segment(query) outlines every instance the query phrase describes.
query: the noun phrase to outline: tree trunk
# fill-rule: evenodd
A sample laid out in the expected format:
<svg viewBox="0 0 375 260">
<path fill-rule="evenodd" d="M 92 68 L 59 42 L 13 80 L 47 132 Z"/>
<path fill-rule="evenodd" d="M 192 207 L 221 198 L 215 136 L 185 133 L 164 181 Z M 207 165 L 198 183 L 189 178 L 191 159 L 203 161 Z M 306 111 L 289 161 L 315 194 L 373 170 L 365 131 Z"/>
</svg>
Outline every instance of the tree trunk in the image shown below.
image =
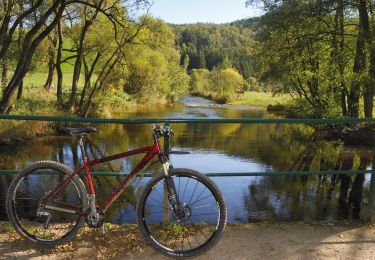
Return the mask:
<svg viewBox="0 0 375 260">
<path fill-rule="evenodd" d="M 373 16 L 373 9 L 367 6 L 366 2 L 362 1 L 359 8 L 361 9 L 360 14 L 360 19 L 362 23 L 364 28 L 365 38 L 368 46 L 369 54 L 369 65 L 368 76 L 369 80 L 367 80 L 364 86 L 364 112 L 366 118 L 372 118 L 373 110 L 374 87 L 375 73 L 375 48 L 373 40 L 374 28 L 370 28 L 369 13 L 370 10 Z"/>
<path fill-rule="evenodd" d="M 90 93 L 89 97 L 86 103 L 87 104 L 85 110 L 83 114 L 84 117 L 87 117 L 90 110 L 91 110 L 93 102 L 94 97 L 96 93 L 97 92 L 101 89 L 104 82 L 110 74 L 115 65 L 118 61 L 120 58 L 120 54 L 118 53 L 120 49 L 120 47 L 119 46 L 116 50 L 107 61 L 101 71 L 95 83 L 93 88 Z M 112 59 L 116 56 L 116 57 L 113 61 Z"/>
<path fill-rule="evenodd" d="M 102 53 L 98 52 L 89 70 L 88 65 L 84 58 L 83 60 L 85 75 L 85 81 L 83 89 L 81 95 L 79 106 L 79 110 L 81 111 L 83 110 L 85 98 L 87 93 L 91 86 L 91 80 L 94 70 L 99 59 Z"/>
<path fill-rule="evenodd" d="M 69 107 L 73 110 L 75 110 L 76 102 L 76 94 L 78 87 L 78 81 L 80 76 L 82 63 L 84 52 L 84 45 L 87 34 L 89 28 L 95 20 L 98 13 L 98 10 L 96 10 L 94 15 L 93 16 L 90 20 L 86 20 L 81 32 L 79 44 L 77 50 L 77 56 L 74 67 L 72 86 L 71 93 L 69 101 Z"/>
<path fill-rule="evenodd" d="M 22 98 L 23 92 L 23 84 L 24 86 L 23 80 L 22 80 L 19 85 L 18 87 L 17 96 L 17 100 L 20 100 Z"/>
<path fill-rule="evenodd" d="M 48 50 L 48 75 L 46 81 L 44 85 L 44 89 L 49 92 L 51 90 L 53 83 L 55 67 L 55 56 L 57 40 L 56 35 L 54 35 L 54 37 L 49 39 L 50 41 L 50 46 Z"/>
<path fill-rule="evenodd" d="M 46 81 L 44 85 L 44 89 L 49 92 L 50 92 L 51 89 L 53 84 L 54 72 L 55 68 L 54 59 L 50 59 L 53 58 L 55 57 L 50 57 L 48 64 L 48 75 Z"/>
<path fill-rule="evenodd" d="M 370 54 L 370 61 L 369 76 L 370 80 L 366 83 L 364 93 L 364 107 L 365 117 L 368 118 L 372 118 L 373 116 L 373 102 L 374 96 L 375 68 L 375 47 L 371 45 Z"/>
<path fill-rule="evenodd" d="M 8 60 L 5 56 L 2 61 L 2 67 L 1 80 L 2 92 L 4 92 L 6 88 L 8 81 L 8 70 L 9 72 L 8 64 Z"/>
<path fill-rule="evenodd" d="M 347 98 L 347 88 L 344 76 L 345 71 L 344 54 L 345 42 L 345 38 L 344 33 L 345 35 L 344 18 L 344 5 L 343 0 L 339 0 L 338 3 L 338 9 L 337 13 L 338 23 L 338 34 L 340 38 L 339 40 L 338 51 L 338 66 L 340 78 L 341 103 L 341 108 L 343 117 L 348 115 L 346 96 Z"/>
<path fill-rule="evenodd" d="M 24 39 L 23 40 L 24 36 L 23 21 L 21 21 L 20 24 L 19 29 L 18 46 L 19 51 L 21 52 Z M 18 100 L 22 98 L 23 90 L 23 78 L 18 86 L 17 99 Z"/>
<path fill-rule="evenodd" d="M 354 64 L 353 69 L 354 75 L 354 79 L 352 83 L 348 98 L 348 112 L 350 117 L 355 118 L 359 118 L 359 103 L 361 92 L 361 85 L 363 84 L 362 77 L 366 69 L 366 64 L 365 41 L 365 30 L 363 21 L 363 3 L 365 6 L 365 0 L 360 0 L 359 9 L 360 16 L 360 20 L 356 45 L 356 51 L 354 59 Z"/>
<path fill-rule="evenodd" d="M 57 79 L 58 77 L 57 84 L 57 91 L 56 95 L 57 99 L 57 105 L 61 107 L 63 104 L 62 89 L 63 79 L 63 75 L 61 67 L 62 54 L 63 42 L 63 38 L 62 29 L 61 20 L 60 18 L 57 24 L 58 36 L 58 44 L 56 61 L 56 65 Z"/>
<path fill-rule="evenodd" d="M 79 104 L 79 110 L 81 110 L 83 106 L 85 97 L 86 95 L 87 89 L 90 88 L 91 84 L 91 80 L 90 71 L 88 67 L 87 61 L 86 60 L 84 56 L 83 60 L 84 68 L 85 81 L 84 86 L 82 90 L 81 96 Z"/>
</svg>

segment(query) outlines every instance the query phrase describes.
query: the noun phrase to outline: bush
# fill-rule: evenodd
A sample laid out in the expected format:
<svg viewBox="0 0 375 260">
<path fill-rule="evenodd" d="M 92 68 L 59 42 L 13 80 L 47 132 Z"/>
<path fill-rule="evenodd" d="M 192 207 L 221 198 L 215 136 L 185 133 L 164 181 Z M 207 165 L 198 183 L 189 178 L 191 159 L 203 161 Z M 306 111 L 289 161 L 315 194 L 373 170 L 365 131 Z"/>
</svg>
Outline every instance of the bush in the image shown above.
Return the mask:
<svg viewBox="0 0 375 260">
<path fill-rule="evenodd" d="M 90 116 L 107 117 L 112 117 L 114 112 L 115 113 L 119 111 L 124 111 L 124 109 L 132 105 L 132 101 L 131 97 L 122 90 L 111 87 L 102 92 L 94 101 L 94 109 L 92 109 L 94 114 L 90 114 Z"/>
<path fill-rule="evenodd" d="M 209 74 L 210 74 L 209 70 L 205 69 L 193 69 L 190 74 L 191 80 L 190 89 L 190 93 L 194 94 L 192 95 L 197 95 L 208 96 L 210 92 L 210 85 Z"/>
<path fill-rule="evenodd" d="M 245 84 L 245 81 L 242 76 L 235 70 L 231 68 L 224 69 L 215 69 L 210 72 L 208 70 L 202 69 L 192 70 L 191 75 L 191 80 L 190 89 L 192 94 L 201 95 L 199 96 L 209 97 L 219 103 L 226 103 L 231 101 L 235 99 L 238 94 L 242 92 Z"/>
<path fill-rule="evenodd" d="M 340 105 L 339 106 L 338 102 L 330 98 L 326 98 L 323 105 L 312 106 L 306 99 L 299 99 L 294 101 L 290 106 L 288 111 L 291 117 L 317 118 L 338 118 L 342 117 Z"/>
</svg>

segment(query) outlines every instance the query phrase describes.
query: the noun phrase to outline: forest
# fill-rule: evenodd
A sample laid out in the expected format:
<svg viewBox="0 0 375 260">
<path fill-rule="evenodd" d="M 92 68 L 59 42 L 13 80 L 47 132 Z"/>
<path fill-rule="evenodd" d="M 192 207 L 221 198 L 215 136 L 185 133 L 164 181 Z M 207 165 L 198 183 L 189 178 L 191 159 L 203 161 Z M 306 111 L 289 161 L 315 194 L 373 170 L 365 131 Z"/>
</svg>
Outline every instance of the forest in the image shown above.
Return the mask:
<svg viewBox="0 0 375 260">
<path fill-rule="evenodd" d="M 191 94 L 207 97 L 221 103 L 254 104 L 255 97 L 261 93 L 276 97 L 272 102 L 283 103 L 287 99 L 286 109 L 291 116 L 328 118 L 333 117 L 372 117 L 375 77 L 375 4 L 370 0 L 288 1 L 262 0 L 248 0 L 243 7 L 262 6 L 264 13 L 262 17 L 245 19 L 226 24 L 168 24 L 150 14 L 151 3 L 146 0 L 54 1 L 50 0 L 24 1 L 0 0 L 0 65 L 2 93 L 0 103 L 0 113 L 58 114 L 69 113 L 80 116 L 101 115 L 110 110 L 148 103 L 166 104 L 177 101 L 182 95 Z M 137 11 L 142 10 L 143 15 L 137 15 Z"/>
</svg>

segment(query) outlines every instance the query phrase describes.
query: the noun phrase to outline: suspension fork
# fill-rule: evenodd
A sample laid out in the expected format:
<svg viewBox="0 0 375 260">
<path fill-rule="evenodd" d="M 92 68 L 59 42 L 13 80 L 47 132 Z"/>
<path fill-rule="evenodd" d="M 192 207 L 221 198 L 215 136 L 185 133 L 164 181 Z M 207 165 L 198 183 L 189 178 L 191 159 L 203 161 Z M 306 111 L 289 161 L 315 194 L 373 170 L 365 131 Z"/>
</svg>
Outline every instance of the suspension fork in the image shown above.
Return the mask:
<svg viewBox="0 0 375 260">
<path fill-rule="evenodd" d="M 165 188 L 167 189 L 168 193 L 168 199 L 173 210 L 173 212 L 175 216 L 179 216 L 180 207 L 181 205 L 177 194 L 176 189 L 174 182 L 172 178 L 169 174 L 169 170 L 172 166 L 171 165 L 168 157 L 164 155 L 160 156 L 159 157 L 163 166 L 163 174 L 165 181 Z"/>
<path fill-rule="evenodd" d="M 165 181 L 166 187 L 168 191 L 168 198 L 174 212 L 177 217 L 179 215 L 180 203 L 179 198 L 178 198 L 174 182 L 173 181 L 172 177 L 168 176 L 166 178 L 165 176 Z"/>
</svg>

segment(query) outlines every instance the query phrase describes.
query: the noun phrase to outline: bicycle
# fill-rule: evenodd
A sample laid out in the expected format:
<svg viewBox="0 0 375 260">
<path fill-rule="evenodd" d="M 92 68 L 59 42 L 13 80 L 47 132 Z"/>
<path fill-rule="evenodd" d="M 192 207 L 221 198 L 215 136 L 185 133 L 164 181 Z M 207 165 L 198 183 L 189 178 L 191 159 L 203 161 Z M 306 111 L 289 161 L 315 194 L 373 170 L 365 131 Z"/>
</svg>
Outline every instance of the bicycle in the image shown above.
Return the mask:
<svg viewBox="0 0 375 260">
<path fill-rule="evenodd" d="M 89 160 L 86 154 L 83 138 L 85 134 L 96 132 L 95 128 L 90 127 L 76 128 L 64 128 L 65 133 L 79 137 L 79 144 L 82 155 L 83 163 L 74 171 L 65 165 L 54 161 L 42 161 L 34 163 L 21 170 L 12 181 L 8 190 L 6 204 L 8 218 L 20 235 L 37 246 L 44 248 L 51 248 L 71 241 L 85 222 L 89 227 L 96 228 L 103 226 L 105 213 L 111 205 L 132 182 L 140 171 L 156 156 L 162 167 L 162 171 L 145 185 L 136 205 L 137 221 L 140 232 L 148 244 L 154 249 L 166 255 L 176 257 L 188 257 L 200 255 L 210 249 L 217 244 L 222 235 L 226 224 L 227 216 L 226 206 L 222 195 L 216 184 L 206 176 L 196 171 L 188 169 L 175 169 L 170 162 L 168 154 L 162 152 L 159 140 L 162 137 L 173 137 L 173 130 L 167 126 L 153 126 L 153 145 L 94 160 Z M 96 202 L 95 190 L 90 170 L 91 166 L 143 153 L 146 153 L 141 160 L 106 200 L 103 206 L 99 207 Z M 88 187 L 88 192 L 79 175 L 81 172 L 85 173 Z"/>
</svg>

